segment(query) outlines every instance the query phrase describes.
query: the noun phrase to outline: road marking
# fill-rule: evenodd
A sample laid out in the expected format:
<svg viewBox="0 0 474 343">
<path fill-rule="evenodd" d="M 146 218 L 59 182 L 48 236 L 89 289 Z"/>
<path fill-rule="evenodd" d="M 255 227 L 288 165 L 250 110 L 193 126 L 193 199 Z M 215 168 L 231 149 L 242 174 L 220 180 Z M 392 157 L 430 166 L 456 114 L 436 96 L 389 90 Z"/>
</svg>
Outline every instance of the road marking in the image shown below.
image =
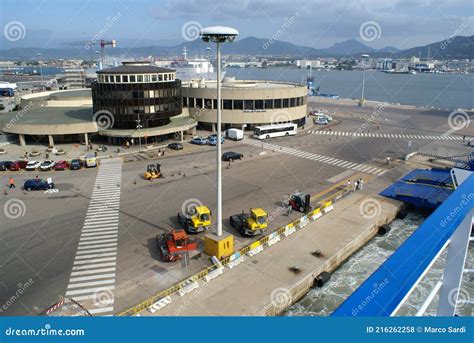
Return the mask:
<svg viewBox="0 0 474 343">
<path fill-rule="evenodd" d="M 116 245 L 115 247 L 103 248 L 94 249 L 82 250 L 77 252 L 78 255 L 83 255 L 93 253 L 108 252 L 115 251 L 117 250 Z"/>
<path fill-rule="evenodd" d="M 289 148 L 270 143 L 258 141 L 253 139 L 244 138 L 243 143 L 257 147 L 298 157 L 316 161 L 323 163 L 329 164 L 343 168 L 356 170 L 363 169 L 367 171 L 371 170 L 370 174 L 378 175 L 375 172 L 379 170 L 379 169 L 372 166 L 361 164 L 357 164 L 353 162 L 338 159 L 334 158 L 311 153 L 309 152 L 298 150 L 293 148 Z"/>
<path fill-rule="evenodd" d="M 335 135 L 339 136 L 362 137 L 380 138 L 401 139 L 405 139 L 430 140 L 462 140 L 463 138 L 457 135 L 443 135 L 445 134 L 437 135 L 422 135 L 400 134 L 374 133 L 364 133 L 348 132 L 338 131 L 316 130 L 310 130 L 307 134 L 314 135 Z M 466 139 L 473 138 L 471 137 L 466 137 Z"/>
<path fill-rule="evenodd" d="M 71 276 L 77 276 L 95 274 L 100 273 L 115 272 L 115 268 L 100 268 L 98 269 L 94 269 L 81 271 L 73 272 L 72 271 Z"/>
<path fill-rule="evenodd" d="M 120 207 L 122 159 L 109 159 L 101 161 L 97 175 L 83 227 L 67 289 L 66 296 L 80 295 L 74 298 L 83 301 L 82 305 L 92 314 L 112 315 L 114 302 L 113 290 L 115 289 L 115 277 L 117 258 L 117 247 Z M 103 292 L 108 291 L 107 296 L 111 300 L 106 303 L 94 301 L 96 297 L 96 292 Z"/>
<path fill-rule="evenodd" d="M 117 238 L 112 238 L 110 239 L 104 239 L 93 241 L 81 242 L 80 241 L 79 246 L 93 245 L 101 243 L 116 242 L 117 240 Z"/>
<path fill-rule="evenodd" d="M 115 271 L 115 262 L 110 262 L 106 263 L 99 263 L 86 265 L 73 267 L 73 270 L 84 270 L 88 269 L 97 268 L 108 267 L 113 266 Z"/>
<path fill-rule="evenodd" d="M 116 287 L 112 286 L 105 286 L 101 287 L 91 288 L 83 289 L 79 290 L 69 291 L 66 292 L 66 296 L 77 295 L 75 294 L 94 293 L 103 290 L 112 290 Z"/>
<path fill-rule="evenodd" d="M 115 278 L 115 273 L 109 273 L 107 274 L 101 274 L 85 276 L 71 278 L 70 281 L 71 282 L 75 282 L 93 280 L 102 278 L 106 279 L 107 278 Z"/>
<path fill-rule="evenodd" d="M 104 257 L 106 258 L 93 259 L 77 261 L 74 262 L 74 265 L 88 264 L 91 263 L 101 262 L 116 261 L 116 257 Z"/>
</svg>

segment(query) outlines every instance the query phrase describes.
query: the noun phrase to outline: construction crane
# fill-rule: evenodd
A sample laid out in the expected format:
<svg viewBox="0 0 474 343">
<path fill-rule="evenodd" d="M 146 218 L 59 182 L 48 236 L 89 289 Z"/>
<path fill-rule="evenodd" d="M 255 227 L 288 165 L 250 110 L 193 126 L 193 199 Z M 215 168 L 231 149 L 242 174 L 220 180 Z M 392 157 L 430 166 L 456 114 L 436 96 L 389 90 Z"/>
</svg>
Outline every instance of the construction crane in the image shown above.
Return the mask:
<svg viewBox="0 0 474 343">
<path fill-rule="evenodd" d="M 87 48 L 87 49 L 91 47 L 92 46 L 96 46 L 96 45 L 100 46 L 100 64 L 99 69 L 100 69 L 104 68 L 105 64 L 105 48 L 108 44 L 112 47 L 116 47 L 116 40 L 91 40 L 87 41 L 79 41 L 62 43 L 65 45 L 70 46 L 83 46 Z"/>
</svg>

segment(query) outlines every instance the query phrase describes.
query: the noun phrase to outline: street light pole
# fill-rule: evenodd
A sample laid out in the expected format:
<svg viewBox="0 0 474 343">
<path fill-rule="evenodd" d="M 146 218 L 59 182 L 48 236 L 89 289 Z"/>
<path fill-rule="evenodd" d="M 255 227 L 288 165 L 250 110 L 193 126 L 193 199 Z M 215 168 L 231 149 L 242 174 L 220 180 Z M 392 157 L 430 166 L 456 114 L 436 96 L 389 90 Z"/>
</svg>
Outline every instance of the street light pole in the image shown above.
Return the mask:
<svg viewBox="0 0 474 343">
<path fill-rule="evenodd" d="M 216 234 L 219 238 L 223 235 L 222 224 L 222 172 L 221 167 L 222 163 L 221 158 L 221 109 L 222 105 L 221 96 L 221 66 L 220 43 L 228 42 L 232 42 L 238 34 L 237 30 L 227 27 L 217 26 L 215 27 L 209 27 L 201 30 L 201 37 L 204 42 L 215 42 L 217 46 L 217 81 L 216 79 L 217 87 L 217 165 L 217 221 L 217 227 Z"/>
<path fill-rule="evenodd" d="M 221 67 L 220 42 L 217 42 L 217 81 L 217 139 L 217 202 L 217 235 L 222 237 L 222 172 L 221 168 L 222 164 L 221 157 L 221 77 L 220 79 Z"/>
<path fill-rule="evenodd" d="M 363 67 L 363 78 L 362 87 L 361 98 L 359 102 L 359 106 L 363 106 L 363 105 L 365 102 L 365 90 L 366 72 L 366 67 L 365 62 L 364 60 Z M 365 54 L 361 56 L 364 58 L 366 58 L 370 57 L 369 55 Z"/>
<path fill-rule="evenodd" d="M 141 131 L 142 125 L 141 127 L 140 113 L 136 113 L 138 114 L 137 125 L 137 127 L 136 127 L 138 131 L 139 148 L 139 150 L 138 152 L 142 151 L 141 150 L 141 138 L 140 133 L 141 135 Z"/>
<path fill-rule="evenodd" d="M 42 55 L 41 53 L 37 53 L 38 59 L 38 64 L 40 68 L 40 72 L 42 84 L 44 81 L 42 69 L 42 64 L 40 64 L 40 58 Z M 43 87 L 43 84 L 42 85 Z"/>
</svg>

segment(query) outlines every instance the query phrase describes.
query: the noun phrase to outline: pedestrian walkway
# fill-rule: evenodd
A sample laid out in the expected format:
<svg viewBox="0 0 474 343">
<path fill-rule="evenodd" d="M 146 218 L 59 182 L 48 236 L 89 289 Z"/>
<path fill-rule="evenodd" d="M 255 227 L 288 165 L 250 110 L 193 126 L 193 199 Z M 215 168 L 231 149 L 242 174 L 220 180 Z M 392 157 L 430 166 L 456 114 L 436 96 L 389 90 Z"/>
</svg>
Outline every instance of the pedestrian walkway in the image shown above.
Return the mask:
<svg viewBox="0 0 474 343">
<path fill-rule="evenodd" d="M 379 138 L 392 139 L 429 140 L 435 140 L 458 141 L 462 141 L 464 137 L 455 135 L 424 135 L 402 134 L 376 133 L 370 133 L 352 132 L 321 130 L 308 130 L 306 134 L 313 135 L 319 135 L 338 136 L 349 137 L 356 138 L 354 137 L 367 138 Z M 468 140 L 467 136 L 465 139 Z"/>
<path fill-rule="evenodd" d="M 246 144 L 256 146 L 265 149 L 279 152 L 311 160 L 318 162 L 332 165 L 346 169 L 349 169 L 368 174 L 371 174 L 379 176 L 383 175 L 387 170 L 369 165 L 365 164 L 360 164 L 344 160 L 334 158 L 322 155 L 312 153 L 301 150 L 295 149 L 255 140 L 246 137 L 243 141 Z"/>
<path fill-rule="evenodd" d="M 119 220 L 120 194 L 121 188 L 122 159 L 106 159 L 101 161 L 81 235 L 72 271 L 66 293 L 66 297 L 71 298 L 78 302 L 93 315 L 113 315 L 117 244 Z"/>
</svg>

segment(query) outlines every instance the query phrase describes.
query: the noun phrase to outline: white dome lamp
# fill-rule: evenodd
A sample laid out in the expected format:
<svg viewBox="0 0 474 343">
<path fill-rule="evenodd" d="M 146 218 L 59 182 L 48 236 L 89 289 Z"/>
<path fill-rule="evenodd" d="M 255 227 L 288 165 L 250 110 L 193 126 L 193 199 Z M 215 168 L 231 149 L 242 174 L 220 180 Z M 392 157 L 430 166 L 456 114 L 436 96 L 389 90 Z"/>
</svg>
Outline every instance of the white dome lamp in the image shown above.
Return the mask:
<svg viewBox="0 0 474 343">
<path fill-rule="evenodd" d="M 216 233 L 218 237 L 222 236 L 222 190 L 221 145 L 221 108 L 222 104 L 221 97 L 221 83 L 220 70 L 221 66 L 220 47 L 220 43 L 233 42 L 239 33 L 237 30 L 229 27 L 219 26 L 214 26 L 212 27 L 203 28 L 200 33 L 201 39 L 205 42 L 212 42 L 216 43 L 217 61 L 217 117 L 217 185 L 217 228 Z"/>
</svg>

